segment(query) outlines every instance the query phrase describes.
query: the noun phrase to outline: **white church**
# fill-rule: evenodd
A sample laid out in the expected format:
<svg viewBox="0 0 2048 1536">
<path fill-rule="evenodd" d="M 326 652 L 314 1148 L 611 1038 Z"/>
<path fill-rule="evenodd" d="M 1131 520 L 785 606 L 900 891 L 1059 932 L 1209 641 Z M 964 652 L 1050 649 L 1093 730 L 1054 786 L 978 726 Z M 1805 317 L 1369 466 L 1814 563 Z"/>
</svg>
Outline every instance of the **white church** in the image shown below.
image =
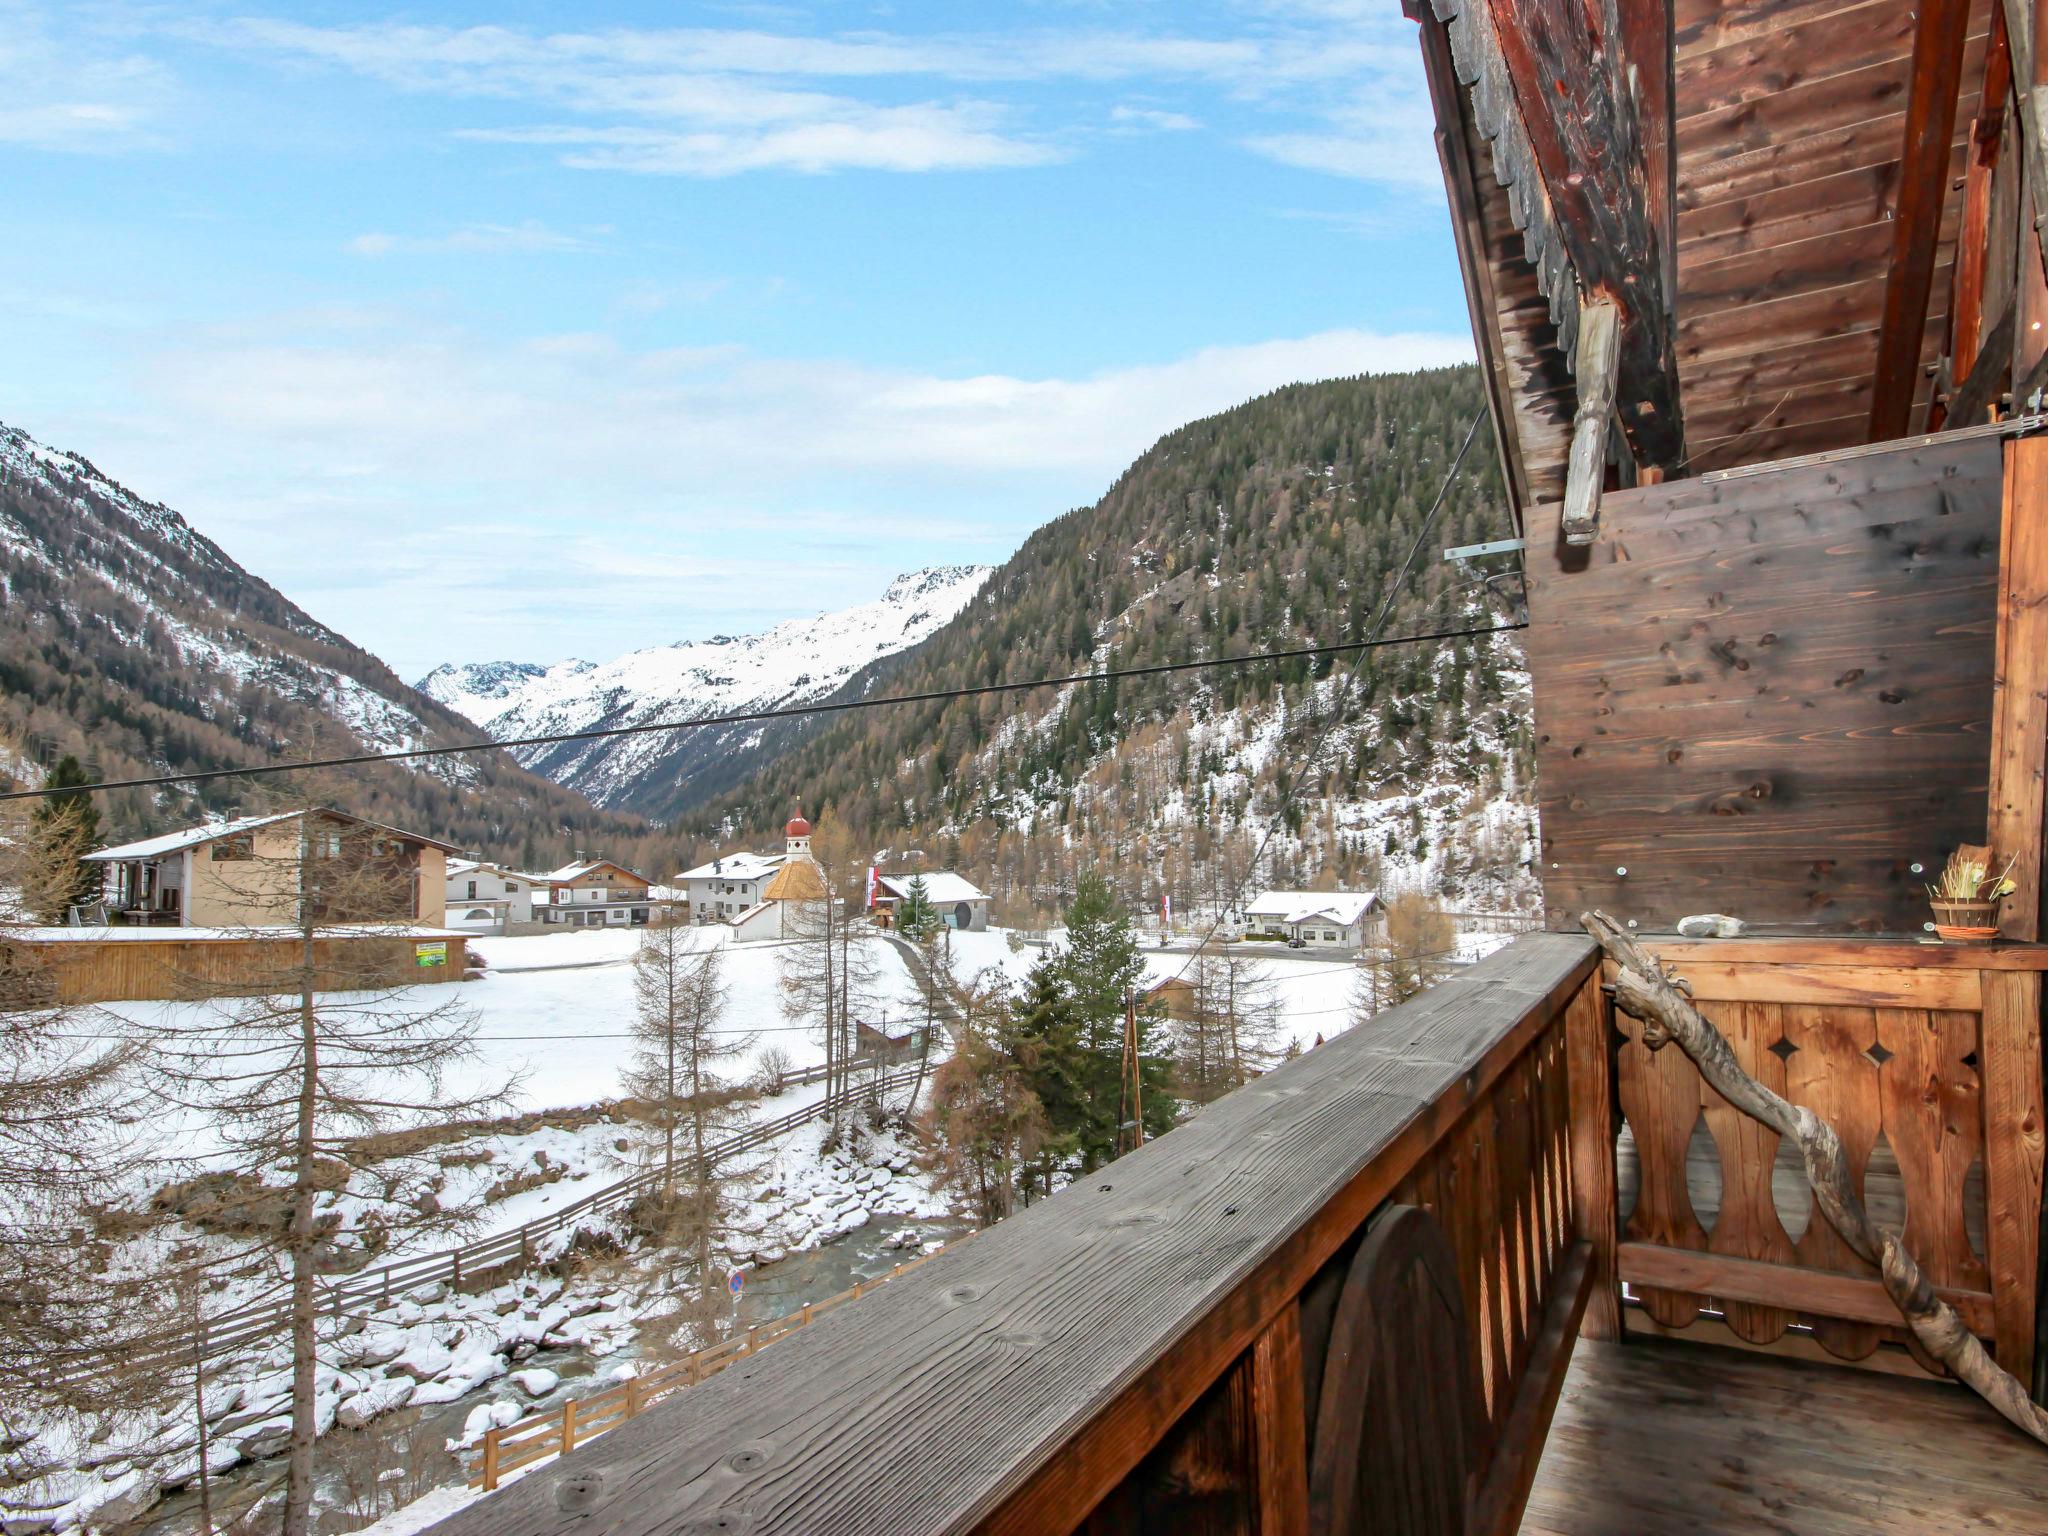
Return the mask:
<svg viewBox="0 0 2048 1536">
<path fill-rule="evenodd" d="M 811 852 L 812 825 L 798 809 L 785 826 L 785 850 L 779 855 L 760 855 L 745 851 L 729 854 L 677 876 L 677 883 L 684 888 L 692 920 L 702 923 L 726 922 L 732 929 L 735 943 L 764 942 L 796 937 L 806 928 L 804 917 L 821 909 L 830 898 L 824 874 Z"/>
</svg>

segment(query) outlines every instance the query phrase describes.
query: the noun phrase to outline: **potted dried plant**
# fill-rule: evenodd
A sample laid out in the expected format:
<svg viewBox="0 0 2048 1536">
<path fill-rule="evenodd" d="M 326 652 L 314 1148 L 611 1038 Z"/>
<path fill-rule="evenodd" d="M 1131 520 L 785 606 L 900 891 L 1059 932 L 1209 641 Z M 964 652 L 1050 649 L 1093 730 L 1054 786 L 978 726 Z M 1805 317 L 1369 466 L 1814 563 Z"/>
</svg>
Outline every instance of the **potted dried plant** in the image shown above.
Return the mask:
<svg viewBox="0 0 2048 1536">
<path fill-rule="evenodd" d="M 1988 944 L 1998 937 L 1997 910 L 1999 901 L 2016 888 L 2010 876 L 2013 860 L 1995 875 L 1991 873 L 1990 849 L 1976 845 L 1960 845 L 1950 855 L 1937 882 L 1927 887 L 1937 935 L 1948 942 Z"/>
</svg>

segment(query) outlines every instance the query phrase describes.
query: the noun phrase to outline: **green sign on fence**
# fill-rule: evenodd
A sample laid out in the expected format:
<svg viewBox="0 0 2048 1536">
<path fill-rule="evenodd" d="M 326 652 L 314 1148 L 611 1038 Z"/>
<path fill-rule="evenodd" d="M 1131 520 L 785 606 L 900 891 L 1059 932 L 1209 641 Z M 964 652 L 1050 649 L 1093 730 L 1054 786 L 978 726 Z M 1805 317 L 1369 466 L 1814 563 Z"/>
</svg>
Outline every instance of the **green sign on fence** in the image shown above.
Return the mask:
<svg viewBox="0 0 2048 1536">
<path fill-rule="evenodd" d="M 416 942 L 415 949 L 416 967 L 436 967 L 445 966 L 447 962 L 447 941 Z"/>
</svg>

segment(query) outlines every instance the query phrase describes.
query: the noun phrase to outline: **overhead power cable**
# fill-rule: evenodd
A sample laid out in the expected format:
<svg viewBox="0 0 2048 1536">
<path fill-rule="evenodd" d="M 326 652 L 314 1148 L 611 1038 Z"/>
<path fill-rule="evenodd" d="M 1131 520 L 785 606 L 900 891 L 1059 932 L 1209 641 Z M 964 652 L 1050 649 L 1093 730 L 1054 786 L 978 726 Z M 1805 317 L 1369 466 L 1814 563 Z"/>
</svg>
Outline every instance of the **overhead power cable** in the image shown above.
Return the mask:
<svg viewBox="0 0 2048 1536">
<path fill-rule="evenodd" d="M 494 751 L 842 713 L 893 706 L 924 704 L 1082 684 L 1096 684 L 1192 671 L 1244 666 L 1483 636 L 1528 628 L 1526 619 L 1500 624 L 1388 637 L 1335 642 L 1277 650 L 939 690 L 717 714 L 686 720 L 653 722 L 450 745 L 101 781 L 81 786 L 0 791 L 0 802 L 126 789 L 164 787 L 263 775 L 435 758 Z"/>
</svg>

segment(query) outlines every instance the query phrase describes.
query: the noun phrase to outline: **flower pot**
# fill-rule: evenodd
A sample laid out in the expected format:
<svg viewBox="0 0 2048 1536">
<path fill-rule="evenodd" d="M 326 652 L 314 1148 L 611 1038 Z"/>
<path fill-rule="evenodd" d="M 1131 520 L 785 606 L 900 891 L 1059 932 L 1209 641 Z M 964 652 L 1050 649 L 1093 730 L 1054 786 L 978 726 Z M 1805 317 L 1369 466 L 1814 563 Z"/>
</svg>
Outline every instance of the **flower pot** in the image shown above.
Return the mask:
<svg viewBox="0 0 2048 1536">
<path fill-rule="evenodd" d="M 1951 900 L 1933 899 L 1929 902 L 1933 912 L 1937 936 L 1948 942 L 1970 944 L 1989 944 L 1998 937 L 1996 912 L 1998 903 L 1993 900 Z"/>
</svg>

